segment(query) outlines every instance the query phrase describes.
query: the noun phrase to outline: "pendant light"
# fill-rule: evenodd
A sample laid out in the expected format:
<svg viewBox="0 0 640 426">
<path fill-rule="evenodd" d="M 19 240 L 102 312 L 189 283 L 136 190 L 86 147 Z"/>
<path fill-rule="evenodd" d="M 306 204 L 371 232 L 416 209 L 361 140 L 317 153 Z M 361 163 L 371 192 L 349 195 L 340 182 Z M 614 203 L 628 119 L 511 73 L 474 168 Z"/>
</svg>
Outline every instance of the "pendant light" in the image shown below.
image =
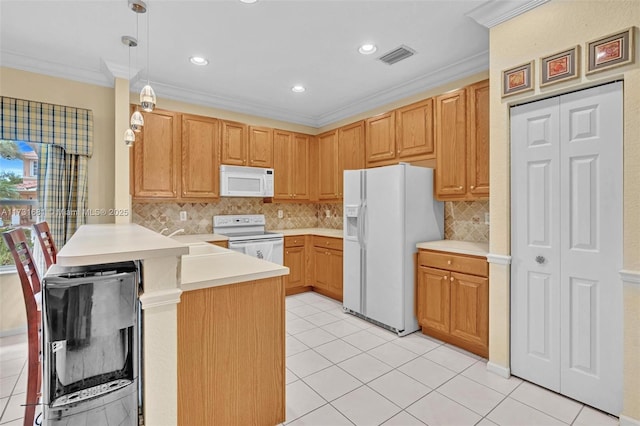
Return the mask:
<svg viewBox="0 0 640 426">
<path fill-rule="evenodd" d="M 128 78 L 129 82 L 131 78 L 130 74 L 131 66 L 131 48 L 137 46 L 137 41 L 134 37 L 128 36 L 122 36 L 121 40 L 123 44 L 125 44 L 128 48 L 128 72 L 129 70 Z M 124 137 L 124 141 L 127 146 L 131 146 L 135 141 L 135 136 L 134 131 L 129 127 L 125 132 Z M 130 121 L 133 127 L 133 115 Z"/>
<path fill-rule="evenodd" d="M 149 14 L 147 14 L 147 83 L 142 89 L 140 93 L 140 104 L 143 110 L 147 112 L 152 112 L 155 107 L 156 103 L 156 97 L 155 93 L 153 89 L 150 85 L 149 76 L 149 62 L 150 40 L 149 33 L 150 21 Z M 146 11 L 146 4 L 145 9 Z"/>
</svg>

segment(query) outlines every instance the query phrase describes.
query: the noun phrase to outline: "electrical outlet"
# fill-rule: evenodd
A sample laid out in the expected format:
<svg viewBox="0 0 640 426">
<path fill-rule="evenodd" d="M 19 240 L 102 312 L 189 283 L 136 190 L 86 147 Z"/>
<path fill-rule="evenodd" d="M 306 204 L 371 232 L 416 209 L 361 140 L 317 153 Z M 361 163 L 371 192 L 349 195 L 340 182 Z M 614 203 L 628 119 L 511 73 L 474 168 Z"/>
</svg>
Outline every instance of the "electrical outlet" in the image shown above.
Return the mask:
<svg viewBox="0 0 640 426">
<path fill-rule="evenodd" d="M 187 221 L 187 212 L 185 211 L 180 211 L 180 221 Z"/>
<path fill-rule="evenodd" d="M 488 225 L 490 224 L 490 213 L 485 213 L 484 223 Z"/>
<path fill-rule="evenodd" d="M 281 219 L 284 217 L 283 210 L 279 209 L 277 212 L 277 216 L 280 220 Z"/>
<path fill-rule="evenodd" d="M 325 214 L 326 218 L 330 218 L 331 216 L 331 212 L 328 208 L 326 211 L 325 209 Z"/>
</svg>

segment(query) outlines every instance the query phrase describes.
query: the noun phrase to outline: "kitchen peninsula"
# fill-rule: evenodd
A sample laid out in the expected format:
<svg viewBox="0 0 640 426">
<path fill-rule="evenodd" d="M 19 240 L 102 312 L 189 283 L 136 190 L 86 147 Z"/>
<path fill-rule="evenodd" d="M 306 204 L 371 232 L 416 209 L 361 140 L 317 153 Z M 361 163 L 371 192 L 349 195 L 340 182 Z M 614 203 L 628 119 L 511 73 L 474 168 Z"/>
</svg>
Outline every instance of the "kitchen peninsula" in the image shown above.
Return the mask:
<svg viewBox="0 0 640 426">
<path fill-rule="evenodd" d="M 144 292 L 140 296 L 143 313 L 143 401 L 145 424 L 159 425 L 194 424 L 278 424 L 283 422 L 285 414 L 284 291 L 283 276 L 288 274 L 289 269 L 211 245 L 188 246 L 135 224 L 83 225 L 60 251 L 57 259 L 60 266 L 79 266 L 141 259 Z"/>
</svg>

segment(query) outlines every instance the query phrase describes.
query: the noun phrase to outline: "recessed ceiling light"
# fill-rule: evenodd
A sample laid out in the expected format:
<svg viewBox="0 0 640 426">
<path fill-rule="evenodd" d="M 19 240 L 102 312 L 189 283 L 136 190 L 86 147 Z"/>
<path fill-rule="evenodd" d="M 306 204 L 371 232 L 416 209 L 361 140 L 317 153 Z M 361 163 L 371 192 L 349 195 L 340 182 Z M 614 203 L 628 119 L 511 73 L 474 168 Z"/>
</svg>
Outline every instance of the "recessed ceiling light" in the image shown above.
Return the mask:
<svg viewBox="0 0 640 426">
<path fill-rule="evenodd" d="M 304 86 L 300 85 L 296 85 L 291 88 L 291 89 L 293 92 L 300 93 L 306 91 L 306 88 Z"/>
<path fill-rule="evenodd" d="M 205 58 L 196 56 L 192 56 L 191 58 L 190 56 L 190 62 L 195 65 L 203 66 L 208 64 L 210 62 Z"/>
<path fill-rule="evenodd" d="M 376 45 L 371 43 L 365 43 L 360 46 L 358 50 L 360 53 L 366 55 L 374 53 L 377 49 Z"/>
<path fill-rule="evenodd" d="M 256 0 L 239 0 L 243 3 L 250 4 L 255 3 L 258 1 Z"/>
</svg>

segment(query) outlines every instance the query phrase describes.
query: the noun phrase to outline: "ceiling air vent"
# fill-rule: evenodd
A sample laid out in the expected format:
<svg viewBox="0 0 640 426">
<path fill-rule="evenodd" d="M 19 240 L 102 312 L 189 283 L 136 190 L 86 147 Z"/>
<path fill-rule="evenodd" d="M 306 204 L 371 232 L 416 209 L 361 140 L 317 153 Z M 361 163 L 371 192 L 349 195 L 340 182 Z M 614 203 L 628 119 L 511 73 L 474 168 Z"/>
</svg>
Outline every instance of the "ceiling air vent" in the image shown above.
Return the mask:
<svg viewBox="0 0 640 426">
<path fill-rule="evenodd" d="M 403 45 L 385 54 L 378 59 L 387 64 L 391 65 L 410 57 L 415 54 L 415 50 Z"/>
</svg>

